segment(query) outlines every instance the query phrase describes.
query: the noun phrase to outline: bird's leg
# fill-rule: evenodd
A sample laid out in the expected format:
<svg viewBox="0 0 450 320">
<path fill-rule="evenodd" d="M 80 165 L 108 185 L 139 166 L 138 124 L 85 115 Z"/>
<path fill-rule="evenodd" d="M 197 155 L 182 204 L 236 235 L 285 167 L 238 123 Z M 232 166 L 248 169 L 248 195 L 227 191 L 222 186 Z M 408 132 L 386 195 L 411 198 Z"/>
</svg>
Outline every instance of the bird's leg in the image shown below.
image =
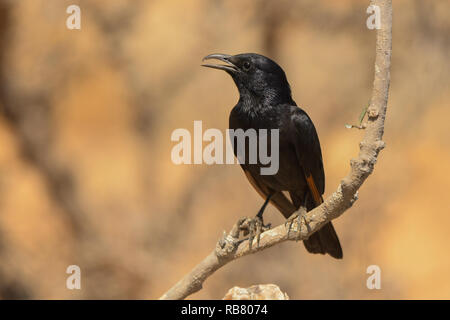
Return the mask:
<svg viewBox="0 0 450 320">
<path fill-rule="evenodd" d="M 272 195 L 269 195 L 265 201 L 263 205 L 255 217 L 255 218 L 251 219 L 249 218 L 243 226 L 244 233 L 245 232 L 249 234 L 249 248 L 251 251 L 252 247 L 253 241 L 256 236 L 257 239 L 257 245 L 259 248 L 260 236 L 263 231 L 270 229 L 270 224 L 264 225 L 263 220 L 263 214 L 266 207 L 269 202 Z"/>
<path fill-rule="evenodd" d="M 270 228 L 270 223 L 266 225 L 264 225 L 263 220 L 263 214 L 266 207 L 269 202 L 272 195 L 269 195 L 265 201 L 263 205 L 259 211 L 256 216 L 259 220 L 260 219 L 262 227 L 266 228 Z"/>
</svg>

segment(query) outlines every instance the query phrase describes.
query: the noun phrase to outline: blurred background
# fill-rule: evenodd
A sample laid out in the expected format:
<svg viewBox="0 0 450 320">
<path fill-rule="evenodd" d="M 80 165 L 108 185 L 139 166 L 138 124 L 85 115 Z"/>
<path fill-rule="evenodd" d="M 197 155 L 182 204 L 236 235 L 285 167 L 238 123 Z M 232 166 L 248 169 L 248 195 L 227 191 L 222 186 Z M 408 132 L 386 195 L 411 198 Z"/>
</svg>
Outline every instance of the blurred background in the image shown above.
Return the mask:
<svg viewBox="0 0 450 320">
<path fill-rule="evenodd" d="M 227 1 L 217 0 L 165 1 L 123 0 L 0 0 L 0 298 L 77 299 L 156 299 L 196 265 L 212 250 L 223 231 L 230 229 L 240 216 L 254 216 L 263 201 L 250 185 L 238 165 L 174 165 L 171 160 L 171 132 L 179 127 L 193 131 L 193 120 L 203 120 L 203 128 L 227 129 L 229 112 L 239 97 L 232 80 L 224 73 L 200 67 L 202 57 L 211 53 L 257 52 L 273 58 L 286 70 L 295 101 L 311 115 L 321 140 L 326 176 L 326 196 L 333 192 L 349 170 L 349 159 L 357 155 L 363 131 L 345 129 L 345 123 L 355 124 L 372 91 L 375 32 L 366 28 L 368 1 L 352 0 L 278 0 Z M 204 289 L 189 298 L 221 299 L 230 287 L 275 283 L 293 299 L 382 299 L 450 298 L 450 208 L 448 196 L 450 185 L 449 1 L 395 0 L 394 4 L 393 51 L 390 95 L 384 139 L 388 147 L 381 153 L 373 175 L 362 185 L 356 205 L 334 222 L 345 254 L 341 262 L 326 256 L 308 254 L 301 243 L 289 242 L 230 263 L 205 282 Z M 74 264 L 81 267 L 81 290 L 66 289 L 66 267 Z M 67 7 L 72 4 L 81 6 L 81 30 L 66 29 Z M 366 268 L 373 264 L 381 267 L 381 290 L 368 290 Z M 274 207 L 268 208 L 264 220 L 275 225 L 284 221 Z"/>
</svg>

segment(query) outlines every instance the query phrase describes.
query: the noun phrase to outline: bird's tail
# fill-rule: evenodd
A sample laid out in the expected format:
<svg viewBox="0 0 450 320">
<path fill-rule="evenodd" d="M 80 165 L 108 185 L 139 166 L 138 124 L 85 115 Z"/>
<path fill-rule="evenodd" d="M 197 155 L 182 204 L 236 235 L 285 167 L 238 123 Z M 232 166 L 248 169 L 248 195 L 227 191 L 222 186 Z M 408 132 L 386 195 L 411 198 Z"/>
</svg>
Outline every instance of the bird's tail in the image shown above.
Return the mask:
<svg viewBox="0 0 450 320">
<path fill-rule="evenodd" d="M 330 223 L 325 224 L 322 228 L 311 235 L 308 239 L 303 241 L 305 247 L 308 252 L 315 254 L 328 254 L 333 257 L 337 259 L 343 259 L 343 252 L 340 243 L 339 239 L 333 226 L 331 222 Z M 308 212 L 323 202 L 322 196 L 316 190 L 316 194 L 311 194 L 314 195 L 310 197 L 306 197 L 305 205 Z M 291 197 L 295 205 L 299 207 L 301 202 L 301 198 L 297 197 L 295 194 L 291 193 Z"/>
<path fill-rule="evenodd" d="M 331 222 L 325 224 L 322 228 L 310 236 L 308 239 L 303 241 L 304 245 L 308 252 L 313 253 L 328 254 L 333 257 L 337 259 L 343 259 L 343 252 L 338 237 L 334 228 Z"/>
<path fill-rule="evenodd" d="M 303 241 L 305 247 L 308 252 L 316 254 L 318 253 L 323 254 L 327 254 L 337 259 L 343 259 L 343 253 L 338 236 L 331 222 L 329 222 L 313 234 L 306 240 Z M 271 198 L 271 203 L 288 219 L 297 209 L 295 205 L 285 197 L 285 195 L 281 192 L 275 192 Z M 316 206 L 313 200 L 308 200 L 306 204 L 308 212 Z M 294 203 L 297 203 L 297 208 L 301 202 L 301 198 L 297 198 L 294 194 L 290 193 L 291 197 Z M 322 200 L 320 196 L 320 200 Z"/>
</svg>

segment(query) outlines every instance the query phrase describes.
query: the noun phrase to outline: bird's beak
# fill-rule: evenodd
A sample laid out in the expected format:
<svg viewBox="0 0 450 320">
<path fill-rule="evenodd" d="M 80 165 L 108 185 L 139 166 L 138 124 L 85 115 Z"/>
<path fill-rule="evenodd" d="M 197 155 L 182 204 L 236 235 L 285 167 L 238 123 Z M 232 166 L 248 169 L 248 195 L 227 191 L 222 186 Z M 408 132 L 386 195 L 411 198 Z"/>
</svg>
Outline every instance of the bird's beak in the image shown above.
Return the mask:
<svg viewBox="0 0 450 320">
<path fill-rule="evenodd" d="M 218 64 L 202 64 L 202 66 L 226 71 L 230 73 L 235 73 L 239 71 L 238 67 L 229 60 L 233 57 L 231 55 L 223 54 L 211 54 L 206 56 L 201 60 L 203 61 L 211 59 L 214 59 L 219 60 L 225 63 L 226 63 L 226 65 Z"/>
</svg>

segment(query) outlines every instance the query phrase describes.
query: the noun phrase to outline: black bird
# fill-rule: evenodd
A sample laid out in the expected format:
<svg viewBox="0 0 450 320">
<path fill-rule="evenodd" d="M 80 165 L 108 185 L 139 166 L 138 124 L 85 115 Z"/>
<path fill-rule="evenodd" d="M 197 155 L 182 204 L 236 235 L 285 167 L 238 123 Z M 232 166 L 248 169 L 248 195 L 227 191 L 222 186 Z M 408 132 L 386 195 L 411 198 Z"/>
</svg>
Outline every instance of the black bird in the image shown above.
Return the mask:
<svg viewBox="0 0 450 320">
<path fill-rule="evenodd" d="M 319 205 L 323 202 L 322 194 L 324 193 L 325 179 L 320 143 L 314 124 L 306 112 L 297 106 L 291 96 L 291 90 L 284 71 L 276 62 L 262 55 L 250 53 L 236 55 L 212 54 L 207 56 L 202 60 L 216 59 L 221 61 L 225 64 L 203 64 L 203 66 L 226 71 L 233 79 L 239 91 L 240 97 L 237 104 L 230 113 L 229 122 L 230 129 L 256 129 L 279 129 L 279 171 L 273 175 L 261 175 L 262 163 L 250 164 L 246 160 L 241 166 L 251 184 L 264 199 L 265 203 L 255 218 L 262 224 L 262 214 L 269 200 L 288 220 L 302 206 L 308 211 Z M 337 259 L 342 259 L 343 255 L 338 237 L 330 221 L 307 239 L 304 244 L 308 252 L 313 253 L 328 254 Z M 290 201 L 286 195 L 286 191 L 289 195 Z"/>
</svg>

